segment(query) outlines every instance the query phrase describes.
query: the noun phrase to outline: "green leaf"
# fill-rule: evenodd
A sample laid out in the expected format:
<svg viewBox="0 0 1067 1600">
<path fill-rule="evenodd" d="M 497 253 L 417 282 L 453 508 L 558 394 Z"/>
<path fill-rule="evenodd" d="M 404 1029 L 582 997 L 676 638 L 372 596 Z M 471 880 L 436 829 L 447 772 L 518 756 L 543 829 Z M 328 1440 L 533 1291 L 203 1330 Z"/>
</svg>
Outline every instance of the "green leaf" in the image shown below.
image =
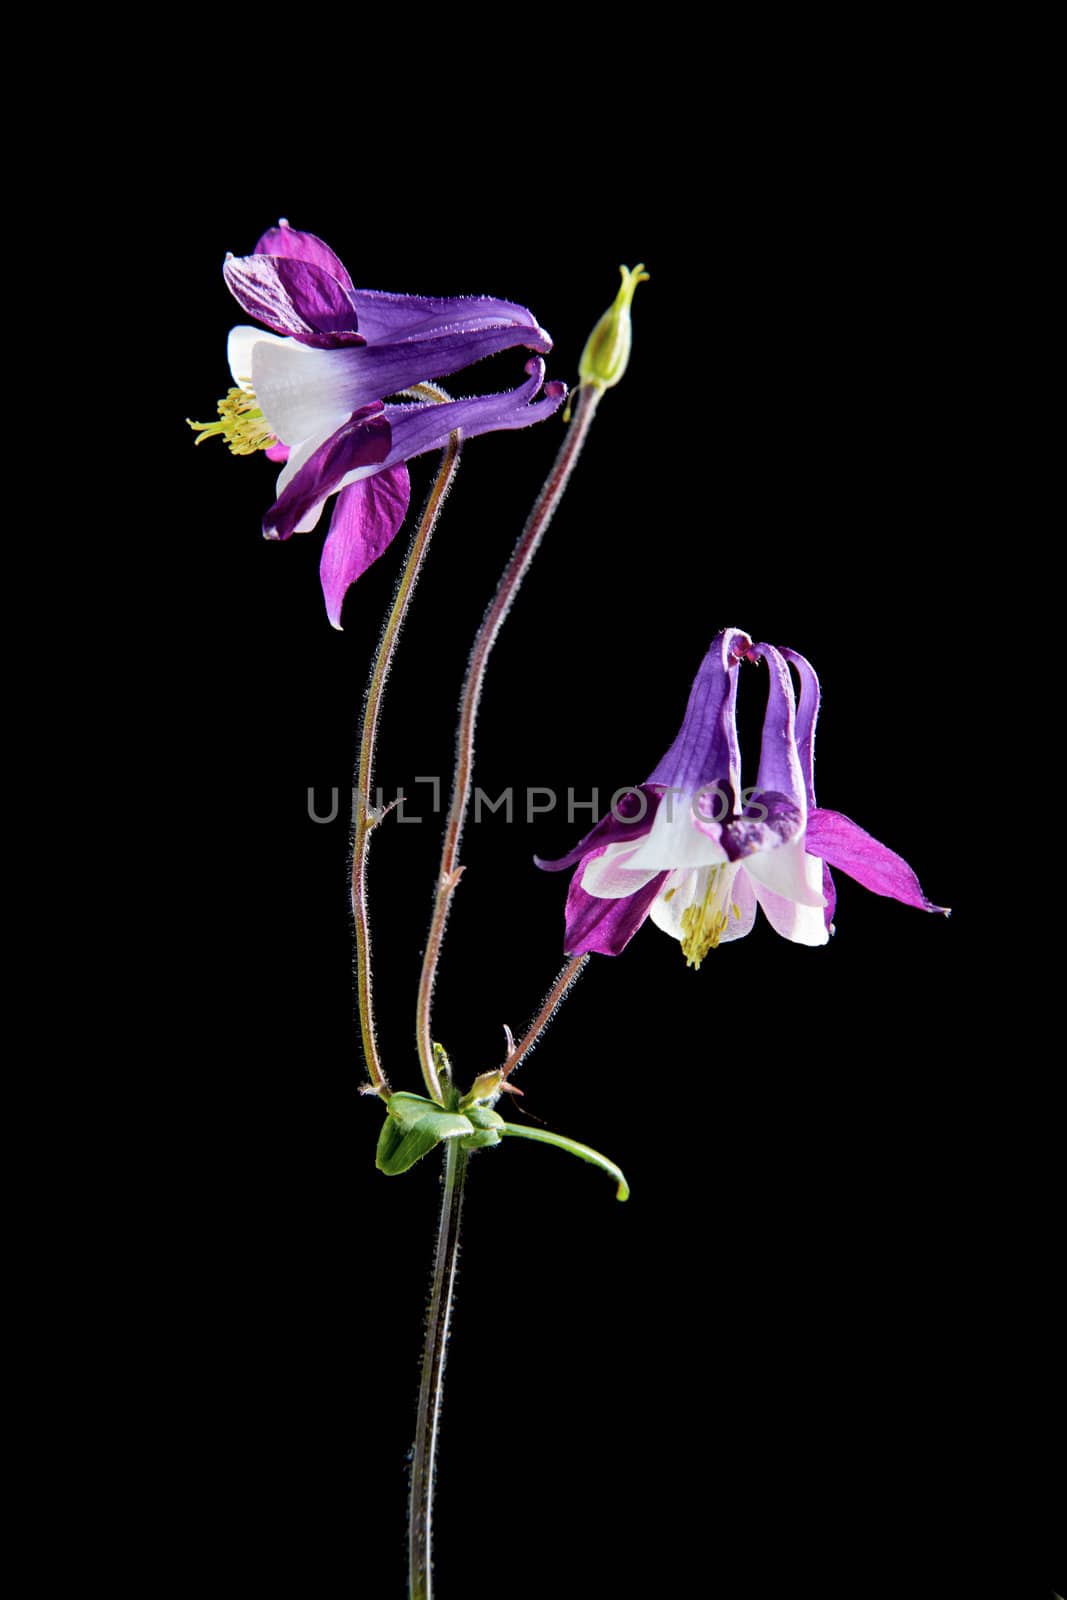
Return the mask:
<svg viewBox="0 0 1067 1600">
<path fill-rule="evenodd" d="M 397 1175 L 407 1170 L 443 1140 L 473 1134 L 474 1128 L 467 1116 L 448 1112 L 435 1102 L 416 1095 L 395 1092 L 386 1104 L 387 1115 L 377 1145 L 376 1166 L 387 1175 Z"/>
<path fill-rule="evenodd" d="M 501 1133 L 506 1127 L 504 1119 L 491 1108 L 474 1104 L 466 1108 L 465 1114 L 476 1130 L 473 1135 L 465 1141 L 466 1147 L 472 1149 L 494 1146 L 500 1142 Z"/>
<path fill-rule="evenodd" d="M 599 1167 L 615 1179 L 617 1183 L 616 1200 L 627 1201 L 630 1190 L 624 1175 L 619 1167 L 602 1154 L 578 1142 L 548 1131 L 514 1123 L 503 1123 L 502 1118 L 501 1134 L 521 1137 L 555 1146 L 589 1163 Z"/>
<path fill-rule="evenodd" d="M 504 1129 L 507 1125 L 503 1118 L 495 1111 L 488 1107 L 476 1105 L 471 1105 L 465 1109 L 464 1114 L 477 1129 Z"/>
</svg>

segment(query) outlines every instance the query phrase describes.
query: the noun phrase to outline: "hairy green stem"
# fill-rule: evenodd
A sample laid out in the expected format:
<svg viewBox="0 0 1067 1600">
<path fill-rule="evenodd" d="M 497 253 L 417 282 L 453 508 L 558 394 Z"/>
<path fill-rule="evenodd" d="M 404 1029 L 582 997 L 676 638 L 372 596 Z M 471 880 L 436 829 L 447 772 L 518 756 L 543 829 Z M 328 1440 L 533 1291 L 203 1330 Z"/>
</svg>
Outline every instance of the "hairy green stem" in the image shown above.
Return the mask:
<svg viewBox="0 0 1067 1600">
<path fill-rule="evenodd" d="M 445 1171 L 421 1376 L 409 1506 L 409 1600 L 432 1600 L 432 1516 L 435 1464 L 447 1342 L 458 1254 L 459 1232 L 469 1154 L 460 1139 L 454 1137 L 446 1142 Z"/>
</svg>

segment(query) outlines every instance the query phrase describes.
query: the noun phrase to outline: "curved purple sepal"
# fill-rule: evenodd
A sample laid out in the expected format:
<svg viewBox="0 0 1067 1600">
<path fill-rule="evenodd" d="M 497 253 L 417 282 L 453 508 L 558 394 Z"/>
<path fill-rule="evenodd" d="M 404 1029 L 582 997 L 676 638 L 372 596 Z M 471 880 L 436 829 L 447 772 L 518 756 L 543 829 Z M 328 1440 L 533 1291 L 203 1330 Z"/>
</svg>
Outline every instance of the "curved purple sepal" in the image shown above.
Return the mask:
<svg viewBox="0 0 1067 1600">
<path fill-rule="evenodd" d="M 626 793 L 614 808 L 571 850 L 563 857 L 553 860 L 534 857 L 535 864 L 542 870 L 553 872 L 564 870 L 594 852 L 598 854 L 610 844 L 624 842 L 635 843 L 650 831 L 660 797 L 658 791 L 642 786 Z"/>
<path fill-rule="evenodd" d="M 348 589 L 391 543 L 404 520 L 410 497 L 410 480 L 406 466 L 399 464 L 348 486 L 337 496 L 320 562 L 320 576 L 329 621 L 339 630 L 343 600 Z"/>
<path fill-rule="evenodd" d="M 253 254 L 281 256 L 311 262 L 331 275 L 347 290 L 353 289 L 351 276 L 334 251 L 314 234 L 292 228 L 287 219 L 282 218 L 276 227 L 267 230 L 256 243 Z"/>
<path fill-rule="evenodd" d="M 391 464 L 445 446 L 452 432 L 458 430 L 465 439 L 491 431 L 525 428 L 543 420 L 558 409 L 566 394 L 566 386 L 555 381 L 545 384 L 542 399 L 535 400 L 544 378 L 544 363 L 536 356 L 526 364 L 529 380 L 513 390 L 444 403 L 430 402 L 408 405 L 390 404 L 385 406 L 384 414 L 392 430 L 392 446 L 387 460 Z"/>
<path fill-rule="evenodd" d="M 327 348 L 367 343 L 358 329 L 358 318 L 347 290 L 333 275 L 313 261 L 284 256 L 257 254 L 245 257 L 230 257 L 223 265 L 226 284 L 245 312 L 278 334 L 291 336 L 302 343 Z"/>
<path fill-rule="evenodd" d="M 380 397 L 397 395 L 421 383 L 448 376 L 490 356 L 522 343 L 518 330 L 513 325 L 469 331 L 460 330 L 442 331 L 424 340 L 377 341 L 372 338 L 360 358 L 362 375 L 366 384 Z"/>
<path fill-rule="evenodd" d="M 740 762 L 735 712 L 739 658 L 751 645 L 748 636 L 738 629 L 726 629 L 719 633 L 705 656 L 691 690 L 683 724 L 672 745 L 646 782 L 689 792 L 715 781 L 728 785 L 734 793 L 740 788 Z"/>
<path fill-rule="evenodd" d="M 927 899 L 913 870 L 903 858 L 874 838 L 844 815 L 831 811 L 817 808 L 809 814 L 805 842 L 807 853 L 844 872 L 872 892 L 895 899 L 913 907 L 948 915 L 948 908 L 937 906 Z"/>
<path fill-rule="evenodd" d="M 265 516 L 263 526 L 264 537 L 280 539 L 288 539 L 314 508 L 336 491 L 347 474 L 365 466 L 375 466 L 385 461 L 390 449 L 391 431 L 381 403 L 376 403 L 360 409 L 319 447 L 296 473 Z"/>
<path fill-rule="evenodd" d="M 566 905 L 565 953 L 570 957 L 592 952 L 615 956 L 622 951 L 646 919 L 652 904 L 669 876 L 668 872 L 659 873 L 634 894 L 625 897 L 608 899 L 592 896 L 581 888 L 580 882 L 585 863 L 576 870 L 571 882 Z M 588 860 L 604 853 L 599 849 L 590 853 Z"/>
</svg>

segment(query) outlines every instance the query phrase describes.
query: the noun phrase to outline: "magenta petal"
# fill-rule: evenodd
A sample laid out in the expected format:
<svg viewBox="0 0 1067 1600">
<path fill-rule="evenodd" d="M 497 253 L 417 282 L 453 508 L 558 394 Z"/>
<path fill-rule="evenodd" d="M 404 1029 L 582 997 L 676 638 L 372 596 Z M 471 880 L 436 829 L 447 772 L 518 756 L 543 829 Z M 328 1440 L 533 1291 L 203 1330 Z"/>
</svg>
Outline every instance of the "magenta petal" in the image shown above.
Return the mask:
<svg viewBox="0 0 1067 1600">
<path fill-rule="evenodd" d="M 875 839 L 847 817 L 836 812 L 817 808 L 809 814 L 805 839 L 805 851 L 839 869 L 874 893 L 895 899 L 913 907 L 948 915 L 948 909 L 935 905 L 926 898 L 914 872 L 903 858 Z"/>
<path fill-rule="evenodd" d="M 365 339 L 357 332 L 358 320 L 347 290 L 332 274 L 315 263 L 282 256 L 254 255 L 241 258 L 230 257 L 223 265 L 225 282 L 245 313 L 279 334 L 292 336 L 305 343 L 332 348 L 343 345 L 365 345 Z"/>
<path fill-rule="evenodd" d="M 264 453 L 268 459 L 275 463 L 284 463 L 289 459 L 290 451 L 290 446 L 277 442 L 267 448 Z"/>
<path fill-rule="evenodd" d="M 286 219 L 281 219 L 277 227 L 267 230 L 257 242 L 253 253 L 259 255 L 275 255 L 308 261 L 321 268 L 331 275 L 347 290 L 353 289 L 352 278 L 337 255 L 323 241 L 313 234 L 292 228 Z"/>
<path fill-rule="evenodd" d="M 406 466 L 400 464 L 350 485 L 337 496 L 320 563 L 320 575 L 329 621 L 339 630 L 343 599 L 348 589 L 367 568 L 382 555 L 397 533 L 406 513 L 410 496 L 410 481 Z"/>
<path fill-rule="evenodd" d="M 622 951 L 647 917 L 652 904 L 669 876 L 668 872 L 659 873 L 634 894 L 621 898 L 606 899 L 590 895 L 581 888 L 580 882 L 585 866 L 584 860 L 571 879 L 566 908 L 565 954 L 571 956 L 592 952 L 615 956 Z M 603 853 L 598 850 L 589 854 L 586 861 Z"/>
</svg>

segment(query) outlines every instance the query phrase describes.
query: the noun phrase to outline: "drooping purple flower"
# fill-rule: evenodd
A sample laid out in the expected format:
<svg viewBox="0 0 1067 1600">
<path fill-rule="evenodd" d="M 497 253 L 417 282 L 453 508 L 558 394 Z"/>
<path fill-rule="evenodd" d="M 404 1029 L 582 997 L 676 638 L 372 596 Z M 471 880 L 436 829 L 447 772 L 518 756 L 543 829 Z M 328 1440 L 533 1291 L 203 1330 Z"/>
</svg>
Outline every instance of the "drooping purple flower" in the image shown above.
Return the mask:
<svg viewBox="0 0 1067 1600">
<path fill-rule="evenodd" d="M 338 628 L 345 591 L 390 544 L 403 521 L 411 491 L 405 462 L 417 455 L 443 447 L 456 429 L 466 438 L 489 431 L 526 427 L 551 415 L 564 399 L 565 385 L 545 382 L 542 357 L 552 342 L 528 309 L 486 296 L 437 299 L 356 289 L 346 268 L 323 240 L 292 228 L 284 219 L 260 238 L 251 256 L 226 258 L 225 281 L 244 311 L 266 327 L 237 326 L 229 335 L 228 356 L 235 387 L 219 407 L 221 421 L 200 427 L 199 439 L 220 432 L 237 454 L 263 449 L 282 466 L 275 499 L 262 522 L 265 537 L 281 540 L 316 527 L 328 498 L 337 496 L 319 570 L 330 622 Z M 527 381 L 511 391 L 451 401 L 388 401 L 515 345 L 537 352 L 526 364 Z"/>
<path fill-rule="evenodd" d="M 813 780 L 814 740 L 820 693 L 817 676 L 804 656 L 749 639 L 741 630 L 726 629 L 716 637 L 696 676 L 680 732 L 654 772 L 562 859 L 537 863 L 548 871 L 575 867 L 566 907 L 566 953 L 620 953 L 647 917 L 680 941 L 689 966 L 698 967 L 710 950 L 750 932 L 758 904 L 776 931 L 791 941 L 814 946 L 828 942 L 836 896 L 829 867 L 835 866 L 872 891 L 928 911 L 948 911 L 929 902 L 908 863 L 845 816 L 816 806 Z M 742 790 L 736 716 L 738 677 L 743 659 L 768 663 L 770 684 L 755 787 Z M 798 707 L 789 666 L 795 667 L 801 684 Z"/>
</svg>

